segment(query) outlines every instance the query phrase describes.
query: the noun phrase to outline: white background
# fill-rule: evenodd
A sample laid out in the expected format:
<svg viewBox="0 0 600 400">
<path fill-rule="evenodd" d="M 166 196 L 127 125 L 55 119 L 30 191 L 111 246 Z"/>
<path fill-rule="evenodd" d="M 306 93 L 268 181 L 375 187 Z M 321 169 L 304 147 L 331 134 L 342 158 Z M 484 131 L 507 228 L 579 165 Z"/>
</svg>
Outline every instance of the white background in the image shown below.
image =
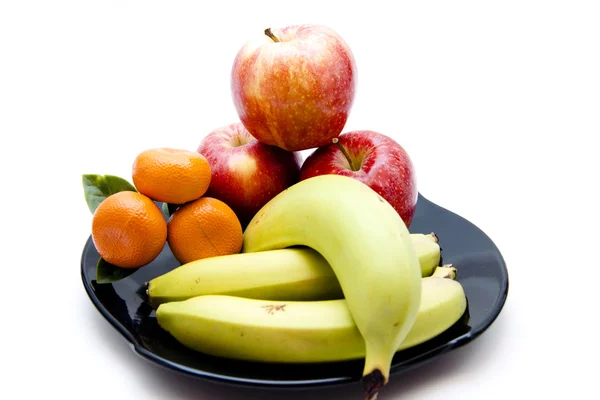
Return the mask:
<svg viewBox="0 0 600 400">
<path fill-rule="evenodd" d="M 420 190 L 426 197 L 475 223 L 494 240 L 508 263 L 511 287 L 507 302 L 499 318 L 481 338 L 417 371 L 394 377 L 380 399 L 465 399 L 536 398 L 550 394 L 579 399 L 598 398 L 597 374 L 598 330 L 590 325 L 598 319 L 597 185 L 599 168 L 596 139 L 600 131 L 600 4 L 596 1 L 449 1 L 393 2 L 297 1 L 54 1 L 1 1 L 0 6 L 0 95 L 2 254 L 0 281 L 3 378 L 0 399 L 80 396 L 87 399 L 304 399 L 308 393 L 264 393 L 256 390 L 227 388 L 177 375 L 141 359 L 92 306 L 80 280 L 80 255 L 91 228 L 91 217 L 82 195 L 82 173 L 115 174 L 129 179 L 132 160 L 143 149 L 162 146 L 195 149 L 204 135 L 217 127 L 237 120 L 229 92 L 229 73 L 235 53 L 247 39 L 267 28 L 299 23 L 321 23 L 336 29 L 350 44 L 358 64 L 359 82 L 354 106 L 345 130 L 372 129 L 392 136 L 407 149 L 417 169 Z M 310 392 L 310 399 L 359 399 L 359 386 Z"/>
</svg>

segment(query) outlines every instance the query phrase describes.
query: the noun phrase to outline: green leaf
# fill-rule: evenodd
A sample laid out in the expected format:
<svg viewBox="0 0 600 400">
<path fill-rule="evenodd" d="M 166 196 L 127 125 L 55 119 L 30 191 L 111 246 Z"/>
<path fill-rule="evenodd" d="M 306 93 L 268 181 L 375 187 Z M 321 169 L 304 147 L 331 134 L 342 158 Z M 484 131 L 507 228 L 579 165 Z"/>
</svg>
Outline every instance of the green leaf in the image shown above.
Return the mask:
<svg viewBox="0 0 600 400">
<path fill-rule="evenodd" d="M 170 216 L 174 214 L 174 212 L 182 205 L 170 203 L 165 203 L 163 202 L 161 206 L 161 210 L 167 221 L 169 220 Z"/>
<path fill-rule="evenodd" d="M 167 222 L 170 216 L 169 208 L 168 203 L 164 202 L 163 201 L 161 208 L 163 214 Z"/>
<path fill-rule="evenodd" d="M 97 264 L 96 271 L 96 279 L 97 283 L 112 283 L 120 280 L 132 274 L 137 271 L 137 268 L 122 268 L 109 263 L 102 258 L 100 258 Z"/>
<path fill-rule="evenodd" d="M 91 213 L 94 213 L 96 209 L 102 201 L 111 195 L 123 191 L 132 191 L 137 192 L 136 188 L 126 180 L 117 176 L 109 175 L 83 174 L 82 180 L 86 202 Z"/>
</svg>

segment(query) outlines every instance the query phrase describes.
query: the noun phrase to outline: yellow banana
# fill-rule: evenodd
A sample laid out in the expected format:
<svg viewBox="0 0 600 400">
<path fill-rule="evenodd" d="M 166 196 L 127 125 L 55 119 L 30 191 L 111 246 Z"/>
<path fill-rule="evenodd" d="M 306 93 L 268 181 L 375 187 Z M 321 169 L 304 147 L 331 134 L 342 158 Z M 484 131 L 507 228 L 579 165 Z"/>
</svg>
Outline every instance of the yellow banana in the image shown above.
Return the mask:
<svg viewBox="0 0 600 400">
<path fill-rule="evenodd" d="M 185 300 L 192 297 L 209 294 L 219 294 L 268 300 L 326 300 L 343 298 L 343 294 L 337 279 L 327 261 L 313 249 L 306 247 L 273 250 L 253 253 L 243 253 L 207 258 L 187 263 L 149 281 L 147 291 L 150 302 L 154 308 L 165 302 Z M 412 233 L 410 237 L 418 255 L 422 276 L 429 276 L 440 263 L 441 253 L 437 236 L 433 234 Z"/>
<path fill-rule="evenodd" d="M 317 301 L 271 301 L 223 295 L 204 295 L 181 301 L 162 304 L 157 308 L 156 315 L 158 324 L 182 344 L 191 349 L 214 356 L 253 361 L 287 363 L 309 363 L 351 360 L 365 357 L 365 343 L 355 324 L 344 299 Z M 395 348 L 396 352 L 425 342 L 444 332 L 462 317 L 467 307 L 466 297 L 462 285 L 454 279 L 454 267 L 437 267 L 433 275 L 421 279 L 421 301 L 416 319 L 405 339 Z"/>
<path fill-rule="evenodd" d="M 421 271 L 418 258 L 407 228 L 398 214 L 389 203 L 368 186 L 352 178 L 339 175 L 321 175 L 301 181 L 280 193 L 268 202 L 252 219 L 245 230 L 242 252 L 247 253 L 278 249 L 299 245 L 311 247 L 325 258 L 337 277 L 350 313 L 365 342 L 366 353 L 362 381 L 368 398 L 374 398 L 382 386 L 387 384 L 393 355 L 410 330 L 416 318 L 421 297 Z"/>
</svg>

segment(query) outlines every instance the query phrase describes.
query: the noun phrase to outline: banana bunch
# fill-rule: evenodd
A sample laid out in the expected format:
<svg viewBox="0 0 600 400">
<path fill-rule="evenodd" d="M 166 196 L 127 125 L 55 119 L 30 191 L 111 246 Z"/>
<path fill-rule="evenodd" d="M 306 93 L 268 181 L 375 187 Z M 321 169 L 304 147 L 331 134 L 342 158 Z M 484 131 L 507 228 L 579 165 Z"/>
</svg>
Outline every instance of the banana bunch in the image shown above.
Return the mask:
<svg viewBox="0 0 600 400">
<path fill-rule="evenodd" d="M 235 359 L 270 362 L 299 363 L 364 359 L 362 378 L 366 399 L 375 399 L 380 389 L 388 383 L 392 358 L 397 351 L 422 343 L 442 333 L 460 319 L 466 309 L 466 298 L 462 286 L 455 280 L 456 270 L 453 266 L 441 266 L 441 250 L 435 235 L 410 233 L 397 212 L 372 189 L 355 179 L 338 175 L 321 175 L 299 182 L 277 195 L 256 214 L 245 230 L 241 254 L 209 258 L 185 264 L 148 282 L 147 292 L 160 326 L 188 348 L 208 354 Z"/>
</svg>

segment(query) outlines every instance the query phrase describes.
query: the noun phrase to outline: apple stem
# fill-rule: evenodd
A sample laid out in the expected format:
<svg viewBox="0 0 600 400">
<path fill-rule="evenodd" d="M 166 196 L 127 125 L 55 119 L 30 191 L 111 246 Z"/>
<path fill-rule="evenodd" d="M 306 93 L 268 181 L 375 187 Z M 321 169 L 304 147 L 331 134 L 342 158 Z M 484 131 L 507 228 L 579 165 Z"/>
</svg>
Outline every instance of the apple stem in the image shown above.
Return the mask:
<svg viewBox="0 0 600 400">
<path fill-rule="evenodd" d="M 268 28 L 264 30 L 265 35 L 266 35 L 275 42 L 280 42 L 280 40 L 272 33 L 270 28 Z"/>
<path fill-rule="evenodd" d="M 337 145 L 337 146 L 343 154 L 347 160 L 349 164 L 352 171 L 358 171 L 358 170 L 353 163 L 351 158 L 345 148 L 339 143 L 339 139 L 338 138 L 334 138 L 333 137 L 332 142 Z"/>
</svg>

